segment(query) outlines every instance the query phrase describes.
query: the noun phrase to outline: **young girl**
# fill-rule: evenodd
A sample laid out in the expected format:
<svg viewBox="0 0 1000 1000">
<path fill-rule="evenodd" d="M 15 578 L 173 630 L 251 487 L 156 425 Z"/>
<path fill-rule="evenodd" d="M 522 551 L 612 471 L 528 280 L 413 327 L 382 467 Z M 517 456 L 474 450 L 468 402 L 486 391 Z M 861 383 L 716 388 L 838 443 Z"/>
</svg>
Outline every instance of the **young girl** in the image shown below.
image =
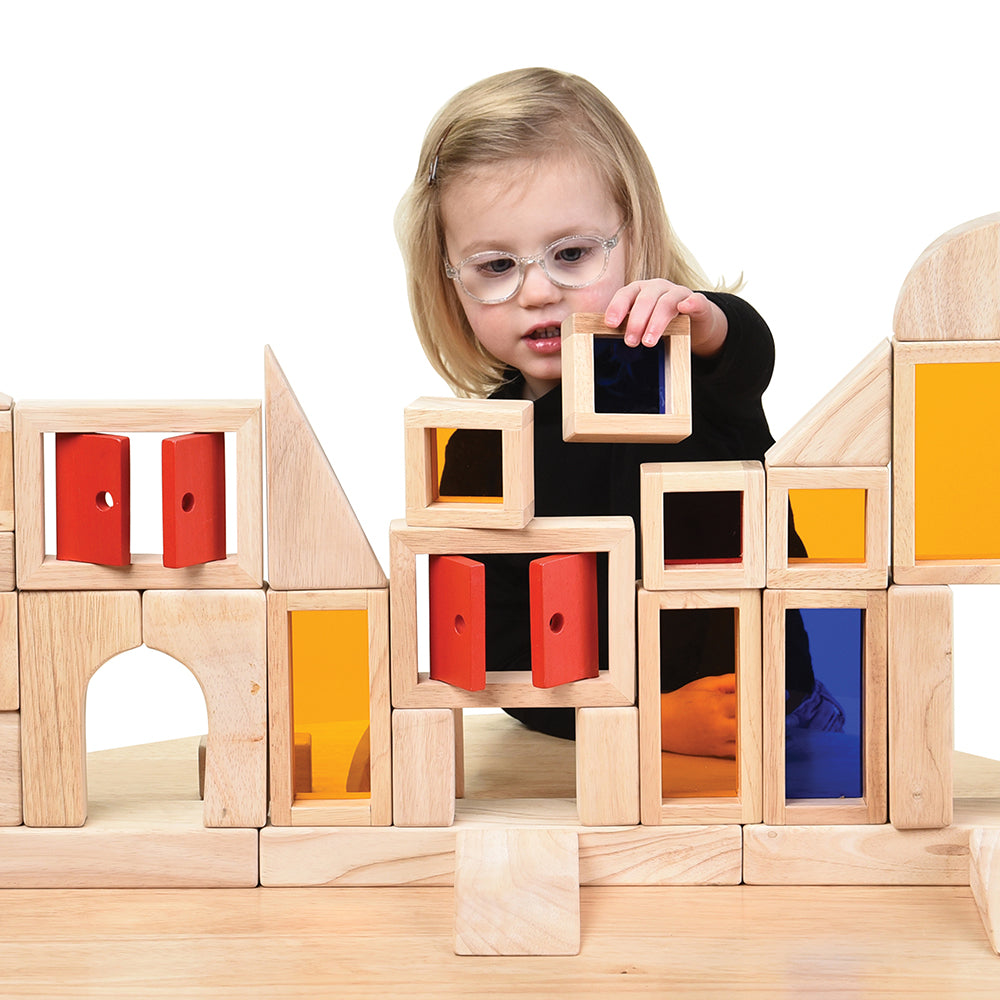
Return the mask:
<svg viewBox="0 0 1000 1000">
<path fill-rule="evenodd" d="M 651 164 L 628 124 L 603 94 L 582 78 L 547 69 L 526 69 L 493 76 L 457 94 L 435 117 L 424 140 L 416 175 L 397 212 L 397 233 L 406 265 L 411 310 L 421 343 L 431 363 L 458 395 L 534 399 L 535 516 L 628 514 L 640 525 L 639 466 L 644 462 L 760 459 L 773 442 L 760 400 L 773 368 L 773 341 L 765 322 L 749 305 L 720 286 L 715 291 L 671 230 Z M 689 316 L 691 327 L 693 431 L 679 444 L 566 443 L 561 439 L 560 324 L 574 312 L 603 313 L 609 329 L 625 324 L 625 344 L 654 346 L 677 314 Z M 677 628 L 661 672 L 663 748 L 691 754 L 733 756 L 736 736 L 736 705 L 732 645 L 717 640 L 711 616 L 693 615 Z M 487 653 L 489 669 L 528 669 L 530 654 L 524 569 L 511 557 L 479 558 L 487 563 Z M 572 709 L 528 709 L 512 713 L 537 729 L 572 736 Z M 814 690 L 808 655 L 792 684 L 800 700 Z"/>
</svg>

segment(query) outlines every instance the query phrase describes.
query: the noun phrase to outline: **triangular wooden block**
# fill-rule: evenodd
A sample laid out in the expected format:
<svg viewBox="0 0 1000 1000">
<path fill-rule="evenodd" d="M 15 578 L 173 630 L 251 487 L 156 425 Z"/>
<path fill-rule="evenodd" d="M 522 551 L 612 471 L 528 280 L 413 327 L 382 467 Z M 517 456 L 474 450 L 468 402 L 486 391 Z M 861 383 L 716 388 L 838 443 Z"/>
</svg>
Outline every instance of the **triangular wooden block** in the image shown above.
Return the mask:
<svg viewBox="0 0 1000 1000">
<path fill-rule="evenodd" d="M 1000 829 L 990 829 L 976 828 L 971 832 L 969 848 L 970 852 L 970 885 L 993 950 L 1000 955 Z"/>
<path fill-rule="evenodd" d="M 885 339 L 786 434 L 768 450 L 765 456 L 766 465 L 776 467 L 886 466 L 891 458 L 892 378 L 892 347 Z"/>
<path fill-rule="evenodd" d="M 325 454 L 270 347 L 265 348 L 266 438 L 268 497 L 268 580 L 271 587 L 280 590 L 369 589 L 387 587 L 387 580 L 357 518 Z"/>
<path fill-rule="evenodd" d="M 942 235 L 919 256 L 902 285 L 895 309 L 893 328 L 896 338 L 901 341 L 935 341 L 1000 340 L 1000 212 L 968 222 Z"/>
</svg>

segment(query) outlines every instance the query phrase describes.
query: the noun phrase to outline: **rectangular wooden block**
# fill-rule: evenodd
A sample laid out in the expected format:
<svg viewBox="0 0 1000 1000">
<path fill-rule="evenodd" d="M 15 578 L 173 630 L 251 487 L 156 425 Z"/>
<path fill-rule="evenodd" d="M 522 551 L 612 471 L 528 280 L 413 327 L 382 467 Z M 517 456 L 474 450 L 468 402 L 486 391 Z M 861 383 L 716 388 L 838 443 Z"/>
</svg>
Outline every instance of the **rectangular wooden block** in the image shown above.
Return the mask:
<svg viewBox="0 0 1000 1000">
<path fill-rule="evenodd" d="M 637 707 L 616 708 L 579 708 L 576 713 L 576 731 L 577 805 L 581 823 L 585 826 L 634 825 L 639 824 L 639 715 Z"/>
<path fill-rule="evenodd" d="M 968 860 L 969 828 L 953 827 L 930 831 L 900 831 L 889 825 L 833 826 L 767 826 L 751 825 L 744 827 L 744 880 L 747 884 L 770 885 L 966 885 L 969 877 Z"/>
<path fill-rule="evenodd" d="M 595 338 L 623 338 L 624 329 L 612 330 L 605 325 L 602 314 L 573 314 L 562 322 L 562 370 L 563 438 L 567 441 L 645 441 L 676 442 L 691 434 L 691 389 L 690 322 L 687 316 L 677 316 L 667 328 L 664 338 L 663 411 L 659 413 L 622 413 L 596 412 L 594 346 Z"/>
<path fill-rule="evenodd" d="M 22 821 L 22 807 L 20 753 L 20 718 L 18 712 L 0 712 L 0 827 L 19 826 Z"/>
<path fill-rule="evenodd" d="M 953 774 L 952 770 L 953 726 L 952 597 L 949 587 L 920 587 L 892 586 L 888 591 L 889 761 L 889 819 L 898 830 L 947 827 L 953 820 Z"/>
<path fill-rule="evenodd" d="M 18 621 L 17 596 L 15 592 L 0 593 L 0 712 L 15 711 L 20 707 L 19 686 Z"/>
<path fill-rule="evenodd" d="M 455 726 L 453 713 L 447 709 L 422 709 L 418 710 L 397 710 L 392 712 L 393 806 L 393 820 L 396 826 L 409 827 L 451 826 L 455 815 Z"/>
<path fill-rule="evenodd" d="M 0 409 L 0 531 L 14 531 L 14 481 L 13 458 L 13 424 L 12 411 L 9 407 Z"/>
<path fill-rule="evenodd" d="M 419 398 L 406 407 L 404 417 L 406 432 L 406 521 L 409 525 L 493 528 L 523 528 L 534 514 L 533 406 L 529 401 L 437 398 Z M 435 434 L 438 429 L 499 431 L 501 440 L 501 503 L 476 500 L 476 484 L 468 485 L 461 498 L 441 499 L 438 492 L 439 473 Z M 459 461 L 457 445 L 448 461 Z"/>
<path fill-rule="evenodd" d="M 521 530 L 493 530 L 469 528 L 416 528 L 395 520 L 390 527 L 391 578 L 391 660 L 393 705 L 399 708 L 633 705 L 635 697 L 635 640 L 634 617 L 635 550 L 633 520 L 627 517 L 561 518 L 540 517 Z M 418 663 L 416 556 L 421 555 L 459 555 L 471 553 L 608 553 L 608 626 L 609 666 L 599 676 L 552 688 L 535 687 L 529 671 L 488 671 L 483 691 L 466 691 L 431 679 Z"/>
<path fill-rule="evenodd" d="M 24 402 L 15 409 L 15 485 L 19 500 L 15 514 L 18 584 L 21 590 L 259 589 L 263 580 L 263 551 L 261 413 L 260 401 L 237 401 L 91 402 L 50 403 L 43 401 Z M 44 436 L 50 433 L 170 433 L 180 429 L 190 432 L 232 432 L 235 439 L 237 551 L 209 564 L 179 568 L 164 567 L 161 554 L 132 554 L 129 565 L 117 566 L 60 561 L 45 551 Z"/>
<path fill-rule="evenodd" d="M 1000 955 L 1000 830 L 976 828 L 970 834 L 970 885 L 992 948 Z"/>
<path fill-rule="evenodd" d="M 767 467 L 767 587 L 774 589 L 884 589 L 888 583 L 890 525 L 889 520 L 889 471 L 887 467 L 855 468 L 777 468 Z M 798 533 L 806 548 L 807 559 L 790 558 L 788 542 L 790 490 L 793 498 L 798 494 L 805 498 L 809 492 L 843 493 L 847 491 L 863 491 L 863 514 L 855 528 L 861 553 L 860 560 L 851 560 L 826 553 L 815 559 L 810 551 L 810 540 L 796 517 Z M 792 513 L 795 518 L 795 503 L 791 503 Z"/>
<path fill-rule="evenodd" d="M 258 831 L 254 829 L 208 829 L 201 826 L 201 803 L 184 801 L 175 803 L 174 815 L 168 820 L 150 821 L 91 817 L 83 828 L 67 829 L 0 828 L 0 888 L 248 888 L 258 885 L 259 862 Z"/>
<path fill-rule="evenodd" d="M 655 463 L 641 466 L 642 578 L 646 590 L 745 589 L 765 586 L 765 504 L 764 471 L 759 462 L 727 462 Z"/>
<path fill-rule="evenodd" d="M 182 435 L 165 439 L 161 443 L 162 479 L 163 564 L 167 567 L 180 568 L 226 558 L 226 509 L 225 436 L 220 432 Z"/>
<path fill-rule="evenodd" d="M 580 951 L 579 868 L 578 835 L 574 832 L 557 829 L 460 830 L 457 835 L 455 890 L 456 901 L 455 952 L 461 955 L 576 955 Z"/>
<path fill-rule="evenodd" d="M 9 593 L 15 591 L 15 537 L 13 532 L 0 532 L 0 593 Z"/>
<path fill-rule="evenodd" d="M 429 654 L 429 673 L 431 678 L 471 691 L 483 690 L 486 683 L 486 641 L 485 564 L 462 556 L 437 555 L 428 558 Z"/>
<path fill-rule="evenodd" d="M 769 824 L 884 824 L 887 816 L 887 715 L 886 674 L 887 615 L 885 591 L 818 591 L 765 590 L 764 595 L 764 804 L 764 821 Z M 828 611 L 857 610 L 862 613 L 859 691 L 860 797 L 792 798 L 787 797 L 786 764 L 786 699 L 789 686 L 786 675 L 786 625 L 788 609 Z M 806 738 L 797 752 L 801 755 L 813 751 L 815 744 Z M 829 749 L 826 741 L 841 734 L 827 733 L 826 740 L 818 744 L 820 751 Z M 812 766 L 819 767 L 826 763 L 820 755 Z M 816 681 L 823 683 L 822 669 L 816 670 Z M 811 650 L 815 666 L 817 650 Z"/>
</svg>

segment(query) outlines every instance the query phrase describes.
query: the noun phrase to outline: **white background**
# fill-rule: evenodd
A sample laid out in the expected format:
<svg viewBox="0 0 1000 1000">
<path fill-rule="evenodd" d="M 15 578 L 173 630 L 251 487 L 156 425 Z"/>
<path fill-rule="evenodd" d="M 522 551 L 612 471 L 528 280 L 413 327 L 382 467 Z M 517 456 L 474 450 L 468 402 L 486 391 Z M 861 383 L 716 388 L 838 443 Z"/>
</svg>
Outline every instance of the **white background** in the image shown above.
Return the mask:
<svg viewBox="0 0 1000 1000">
<path fill-rule="evenodd" d="M 765 403 L 778 438 L 882 338 L 889 336 L 896 293 L 916 256 L 937 236 L 963 221 L 999 210 L 996 54 L 1000 15 L 995 3 L 742 3 L 410 4 L 398 11 L 381 4 L 213 2 L 0 2 L 0 390 L 17 398 L 261 398 L 263 344 L 272 345 L 385 567 L 388 522 L 403 513 L 402 408 L 417 396 L 447 392 L 421 355 L 409 318 L 391 219 L 431 116 L 453 92 L 490 73 L 525 65 L 550 65 L 587 76 L 621 107 L 656 166 L 674 226 L 711 275 L 747 276 L 745 293 L 773 326 L 779 361 Z M 171 661 L 128 654 L 96 675 L 89 710 L 89 748 L 193 733 L 205 723 L 188 715 L 197 701 L 186 671 Z M 991 626 L 998 612 L 994 588 L 956 588 L 957 742 L 960 749 L 1000 757 L 995 718 L 1000 694 Z M 172 707 L 170 690 L 188 683 L 180 711 Z"/>
</svg>

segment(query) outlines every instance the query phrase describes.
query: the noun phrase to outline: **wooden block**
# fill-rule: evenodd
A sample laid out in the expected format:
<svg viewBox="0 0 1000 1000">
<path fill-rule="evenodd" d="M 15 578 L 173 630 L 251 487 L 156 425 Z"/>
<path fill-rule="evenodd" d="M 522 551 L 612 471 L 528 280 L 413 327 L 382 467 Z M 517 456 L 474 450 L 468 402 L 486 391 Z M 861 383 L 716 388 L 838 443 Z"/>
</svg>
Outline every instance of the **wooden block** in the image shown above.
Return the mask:
<svg viewBox="0 0 1000 1000">
<path fill-rule="evenodd" d="M 312 778 L 312 738 L 310 733 L 293 733 L 293 789 L 295 794 L 312 792 L 313 787 Z M 369 747 L 368 730 L 365 731 L 365 747 Z M 370 777 L 368 783 L 370 792 Z M 362 783 L 359 778 L 358 784 Z"/>
<path fill-rule="evenodd" d="M 514 829 L 498 830 L 459 831 L 456 843 L 455 894 L 456 898 L 455 953 L 462 955 L 576 955 L 580 949 L 579 858 L 577 834 L 571 831 Z"/>
<path fill-rule="evenodd" d="M 205 780 L 205 776 L 207 764 L 207 734 L 200 736 L 198 751 L 199 792 L 199 799 L 204 801 Z"/>
<path fill-rule="evenodd" d="M 996 497 L 1000 494 L 1000 442 L 993 430 L 1000 416 L 1000 341 L 896 343 L 894 354 L 893 487 L 893 580 L 901 584 L 1000 583 L 1000 521 Z"/>
<path fill-rule="evenodd" d="M 641 508 L 643 567 L 643 586 L 648 590 L 741 589 L 763 587 L 765 578 L 765 549 L 764 538 L 765 512 L 764 470 L 759 462 L 722 462 L 660 463 L 641 465 Z"/>
<path fill-rule="evenodd" d="M 471 691 L 483 690 L 486 683 L 486 639 L 485 568 L 484 563 L 461 556 L 429 556 L 428 564 L 429 648 L 429 673 L 431 678 Z"/>
<path fill-rule="evenodd" d="M 136 818 L 90 817 L 80 829 L 0 828 L 0 888 L 38 889 L 57 888 L 250 888 L 258 885 L 259 861 L 258 831 L 254 829 L 208 829 L 201 827 L 201 806 L 198 802 L 176 801 L 168 816 L 155 819 Z"/>
<path fill-rule="evenodd" d="M 390 717 L 388 592 L 381 590 L 338 591 L 268 592 L 268 689 L 271 821 L 275 826 L 368 825 L 389 825 L 392 821 L 391 724 Z M 366 611 L 367 618 L 369 710 L 370 799 L 349 802 L 318 797 L 296 801 L 297 792 L 294 788 L 294 721 L 290 643 L 290 614 L 300 611 L 338 611 Z"/>
<path fill-rule="evenodd" d="M 87 815 L 87 796 L 84 719 L 87 683 L 100 666 L 111 657 L 142 644 L 142 625 L 139 593 L 118 592 L 22 592 L 19 596 L 19 622 L 21 701 L 21 742 L 25 825 L 35 827 L 75 827 L 83 825 Z"/>
<path fill-rule="evenodd" d="M 0 593 L 9 593 L 15 590 L 15 540 L 13 532 L 0 532 Z"/>
<path fill-rule="evenodd" d="M 635 646 L 634 609 L 635 551 L 632 519 L 627 517 L 563 518 L 534 518 L 524 530 L 502 530 L 410 527 L 398 520 L 390 525 L 391 591 L 392 695 L 395 708 L 632 705 L 635 697 Z M 488 671 L 483 691 L 465 691 L 433 680 L 418 666 L 416 556 L 421 555 L 470 553 L 537 553 L 608 552 L 608 606 L 609 668 L 596 677 L 549 689 L 535 688 L 529 671 Z"/>
<path fill-rule="evenodd" d="M 185 665 L 195 676 L 205 696 L 208 720 L 204 813 L 206 827 L 262 827 L 267 819 L 267 796 L 266 600 L 262 591 L 147 591 L 142 597 L 142 634 L 147 646 L 165 652 Z"/>
<path fill-rule="evenodd" d="M 226 508 L 225 435 L 217 432 L 183 435 L 163 440 L 161 446 L 162 465 L 163 555 L 164 566 L 178 568 L 226 558 Z"/>
<path fill-rule="evenodd" d="M 19 689 L 17 593 L 12 592 L 0 594 L 0 712 L 15 711 L 20 707 Z"/>
<path fill-rule="evenodd" d="M 476 399 L 419 398 L 404 410 L 406 469 L 406 522 L 415 526 L 499 528 L 523 528 L 534 514 L 533 406 L 530 401 Z M 437 431 L 446 430 L 495 432 L 499 435 L 501 492 L 499 498 L 487 499 L 475 481 L 482 477 L 474 471 L 468 474 L 462 495 L 443 499 L 438 490 L 443 463 L 438 458 Z M 462 470 L 448 469 L 451 482 L 464 482 Z M 453 449 L 451 461 L 459 461 Z"/>
<path fill-rule="evenodd" d="M 12 412 L 9 406 L 5 408 L 0 408 L 0 531 L 14 531 L 14 480 L 13 457 L 13 421 Z"/>
<path fill-rule="evenodd" d="M 867 467 L 888 465 L 891 455 L 892 391 L 892 346 L 888 340 L 883 340 L 787 433 L 765 453 L 766 466 L 793 467 Z"/>
<path fill-rule="evenodd" d="M 970 885 L 992 948 L 1000 955 L 1000 830 L 976 828 L 972 831 L 970 837 Z"/>
<path fill-rule="evenodd" d="M 62 433 L 55 436 L 57 559 L 125 567 L 130 561 L 130 440 L 121 435 Z"/>
<path fill-rule="evenodd" d="M 641 822 L 647 825 L 690 825 L 695 824 L 757 822 L 762 814 L 761 652 L 761 615 L 760 592 L 756 590 L 681 591 L 650 591 L 640 588 L 638 595 L 640 768 Z M 704 794 L 663 797 L 663 759 L 675 756 L 661 752 L 661 659 L 660 610 L 734 608 L 736 637 L 737 748 L 735 765 L 731 769 L 736 777 L 736 795 L 717 795 L 707 788 Z M 689 757 L 683 763 L 694 765 L 705 758 Z"/>
<path fill-rule="evenodd" d="M 769 466 L 767 470 L 767 587 L 775 589 L 884 589 L 888 584 L 890 523 L 889 512 L 889 468 L 778 468 Z M 812 491 L 849 496 L 848 491 L 860 496 L 860 522 L 850 526 L 855 534 L 857 547 L 861 550 L 860 560 L 849 561 L 841 556 L 818 552 L 815 559 L 810 556 L 810 537 L 795 517 L 796 528 L 810 558 L 790 559 L 788 537 L 790 494 L 793 518 L 798 497 L 807 502 L 811 496 L 798 491 Z M 826 532 L 831 530 L 831 523 L 841 513 L 834 509 L 826 512 Z M 827 497 L 836 503 L 837 497 Z"/>
<path fill-rule="evenodd" d="M 562 322 L 562 372 L 563 436 L 565 441 L 643 441 L 676 442 L 691 434 L 691 389 L 690 322 L 687 316 L 678 316 L 668 326 L 664 337 L 663 400 L 663 411 L 658 413 L 617 413 L 595 412 L 594 339 L 598 338 L 621 339 L 624 335 L 624 326 L 612 331 L 604 323 L 603 314 L 573 314 Z"/>
<path fill-rule="evenodd" d="M 803 591 L 765 590 L 764 595 L 764 787 L 764 822 L 773 826 L 802 824 L 833 825 L 884 824 L 887 816 L 887 691 L 887 618 L 885 591 Z M 859 609 L 862 613 L 862 633 L 860 693 L 861 724 L 860 728 L 861 796 L 851 797 L 792 799 L 786 795 L 786 612 L 790 609 Z M 821 671 L 817 670 L 817 681 L 822 681 Z"/>
<path fill-rule="evenodd" d="M 20 735 L 20 713 L 5 711 L 0 713 L 0 827 L 19 826 L 22 821 L 22 805 Z"/>
<path fill-rule="evenodd" d="M 952 766 L 953 732 L 952 595 L 948 587 L 918 587 L 892 586 L 888 591 L 889 737 L 889 818 L 897 829 L 939 828 L 948 826 L 953 820 L 953 775 Z"/>
<path fill-rule="evenodd" d="M 44 401 L 19 403 L 15 411 L 15 485 L 19 500 L 15 516 L 18 585 L 21 590 L 121 590 L 221 588 L 244 589 L 262 586 L 263 552 L 260 407 L 259 401 L 231 401 L 95 402 L 48 403 Z M 237 551 L 217 562 L 178 569 L 162 566 L 162 554 L 132 554 L 130 566 L 106 566 L 60 561 L 45 552 L 44 439 L 45 433 L 168 433 L 181 429 L 191 432 L 232 432 L 235 438 L 236 474 Z"/>
<path fill-rule="evenodd" d="M 896 304 L 893 325 L 895 336 L 900 341 L 1000 340 L 1000 212 L 967 222 L 940 236 L 918 257 L 903 284 Z"/>
<path fill-rule="evenodd" d="M 965 885 L 968 879 L 969 828 L 953 827 L 930 831 L 900 831 L 889 825 L 831 826 L 774 826 L 744 826 L 744 881 L 749 885 Z"/>
<path fill-rule="evenodd" d="M 529 564 L 529 587 L 532 684 L 537 687 L 549 688 L 575 681 L 599 677 L 599 641 L 598 588 L 595 553 L 553 554 L 534 560 Z"/>
<path fill-rule="evenodd" d="M 633 825 L 639 824 L 639 717 L 637 707 L 616 708 L 581 708 L 576 710 L 576 730 L 577 804 L 581 825 L 588 826 Z"/>
<path fill-rule="evenodd" d="M 266 431 L 268 498 L 268 577 L 271 587 L 281 590 L 359 589 L 384 588 L 388 583 L 358 520 L 306 416 L 271 349 L 265 348 Z"/>
<path fill-rule="evenodd" d="M 448 709 L 422 709 L 418 710 L 394 710 L 392 714 L 393 804 L 393 821 L 396 826 L 407 827 L 451 826 L 455 816 L 455 762 L 454 717 Z"/>
</svg>

